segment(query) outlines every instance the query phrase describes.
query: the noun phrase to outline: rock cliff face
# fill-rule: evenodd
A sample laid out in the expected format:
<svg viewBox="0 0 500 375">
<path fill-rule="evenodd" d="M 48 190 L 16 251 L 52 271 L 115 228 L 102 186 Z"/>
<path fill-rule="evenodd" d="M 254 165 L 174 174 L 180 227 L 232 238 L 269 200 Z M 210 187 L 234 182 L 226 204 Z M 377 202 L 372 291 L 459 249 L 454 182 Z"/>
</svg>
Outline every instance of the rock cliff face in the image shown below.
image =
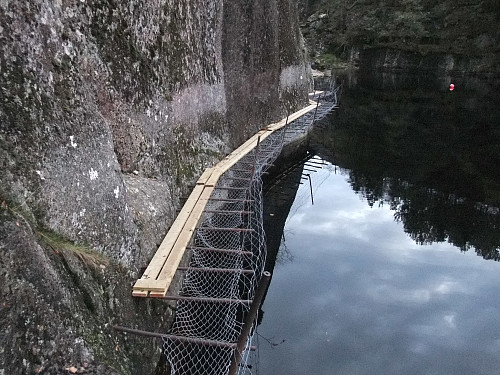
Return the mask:
<svg viewBox="0 0 500 375">
<path fill-rule="evenodd" d="M 151 373 L 159 356 L 159 345 L 151 340 L 113 334 L 109 325 L 117 323 L 157 331 L 167 328 L 172 310 L 167 303 L 131 299 L 131 285 L 151 257 L 174 218 L 182 196 L 201 171 L 238 145 L 246 136 L 306 102 L 310 78 L 294 6 L 290 0 L 222 1 L 178 0 L 124 1 L 102 0 L 0 1 L 0 294 L 0 374 L 64 373 L 72 366 L 87 373 Z"/>
<path fill-rule="evenodd" d="M 495 67 L 496 61 L 496 57 L 492 55 L 476 56 L 471 56 L 457 55 L 445 53 L 436 53 L 423 55 L 417 52 L 404 51 L 388 48 L 371 48 L 369 49 L 358 50 L 351 55 L 355 57 L 356 63 L 359 67 L 361 72 L 369 74 L 375 71 L 388 72 L 422 73 L 431 74 L 438 76 L 444 76 L 448 75 L 456 77 L 466 75 L 500 76 L 500 72 Z"/>
<path fill-rule="evenodd" d="M 467 69 L 467 73 L 498 73 L 500 69 L 500 51 L 499 47 L 500 35 L 500 3 L 496 0 L 443 0 L 438 2 L 426 0 L 406 0 L 402 1 L 384 0 L 297 0 L 301 13 L 301 26 L 310 54 L 318 67 L 342 67 L 350 64 L 357 54 L 375 48 L 378 54 L 383 50 L 389 60 L 398 60 L 392 71 L 410 65 L 417 59 L 423 60 L 424 64 L 434 64 L 433 60 L 441 60 L 440 65 L 455 58 L 458 72 Z M 382 70 L 389 70 L 391 62 L 382 66 Z M 355 62 L 361 65 L 365 63 L 362 59 Z"/>
</svg>

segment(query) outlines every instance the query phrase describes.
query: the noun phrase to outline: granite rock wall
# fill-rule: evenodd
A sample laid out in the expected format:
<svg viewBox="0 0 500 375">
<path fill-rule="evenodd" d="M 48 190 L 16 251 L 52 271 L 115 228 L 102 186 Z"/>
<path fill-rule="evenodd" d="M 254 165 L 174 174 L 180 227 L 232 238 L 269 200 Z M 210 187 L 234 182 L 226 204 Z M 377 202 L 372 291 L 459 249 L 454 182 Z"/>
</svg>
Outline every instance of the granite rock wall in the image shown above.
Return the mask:
<svg viewBox="0 0 500 375">
<path fill-rule="evenodd" d="M 155 367 L 159 352 L 157 342 L 113 334 L 110 326 L 115 323 L 164 332 L 173 311 L 168 304 L 130 298 L 131 285 L 156 250 L 181 203 L 181 198 L 204 168 L 213 164 L 255 131 L 306 103 L 310 77 L 294 4 L 289 0 L 224 1 L 218 0 L 154 0 L 148 1 L 84 0 L 24 1 L 0 0 L 0 286 L 0 374 L 64 373 L 73 366 L 88 373 L 148 373 Z"/>
</svg>

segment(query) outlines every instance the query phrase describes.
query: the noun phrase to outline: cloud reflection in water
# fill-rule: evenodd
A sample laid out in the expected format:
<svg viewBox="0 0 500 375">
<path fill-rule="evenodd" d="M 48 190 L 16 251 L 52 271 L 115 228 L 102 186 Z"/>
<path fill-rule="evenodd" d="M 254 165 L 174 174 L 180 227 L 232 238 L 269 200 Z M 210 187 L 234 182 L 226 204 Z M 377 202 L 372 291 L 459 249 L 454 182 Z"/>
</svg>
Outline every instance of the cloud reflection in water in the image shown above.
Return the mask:
<svg viewBox="0 0 500 375">
<path fill-rule="evenodd" d="M 308 186 L 302 185 L 285 229 L 287 247 L 293 252 L 295 262 L 277 265 L 263 309 L 265 314 L 259 333 L 278 342 L 285 338 L 285 343 L 273 348 L 260 340 L 260 374 L 276 375 L 283 374 L 385 374 L 491 374 L 500 371 L 500 325 L 500 264 L 477 257 L 473 252 L 461 253 L 450 244 L 442 243 L 420 246 L 405 234 L 401 223 L 394 222 L 394 213 L 386 206 L 371 208 L 353 192 L 345 176 L 323 169 L 313 175 L 314 186 L 322 185 L 314 191 L 315 205 L 309 203 Z"/>
</svg>

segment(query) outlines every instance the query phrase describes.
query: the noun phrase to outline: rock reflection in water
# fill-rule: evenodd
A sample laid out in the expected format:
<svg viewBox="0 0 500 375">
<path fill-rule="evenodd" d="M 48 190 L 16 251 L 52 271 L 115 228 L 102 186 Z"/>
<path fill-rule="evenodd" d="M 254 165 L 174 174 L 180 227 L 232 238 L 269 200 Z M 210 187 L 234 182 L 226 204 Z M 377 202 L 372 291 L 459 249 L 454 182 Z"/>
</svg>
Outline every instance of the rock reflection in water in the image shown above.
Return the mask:
<svg viewBox="0 0 500 375">
<path fill-rule="evenodd" d="M 492 89 L 488 90 L 477 83 L 468 85 L 471 89 L 450 94 L 437 90 L 427 91 L 409 89 L 406 81 L 399 77 L 391 81 L 401 83 L 390 90 L 381 90 L 372 87 L 377 81 L 372 78 L 366 86 L 353 87 L 345 91 L 342 106 L 331 121 L 331 125 L 317 132 L 313 138 L 313 149 L 329 161 L 349 170 L 349 181 L 354 191 L 363 195 L 370 205 L 387 203 L 395 212 L 395 218 L 403 223 L 406 232 L 419 244 L 448 241 L 464 251 L 473 249 L 486 259 L 499 260 L 500 236 L 500 157 L 500 127 L 499 94 Z M 478 87 L 483 88 L 487 91 L 477 92 Z"/>
<path fill-rule="evenodd" d="M 496 314 L 500 308 L 500 263 L 492 260 L 498 260 L 500 190 L 498 109 L 493 105 L 497 100 L 472 91 L 452 97 L 442 91 L 406 90 L 390 92 L 363 85 L 345 90 L 341 107 L 330 124 L 314 136 L 310 146 L 315 153 L 337 165 L 313 174 L 315 206 L 308 203 L 308 186 L 300 186 L 285 226 L 287 248 L 294 261 L 276 265 L 271 285 L 263 309 L 266 313 L 260 328 L 260 374 L 450 374 L 495 374 L 500 366 L 500 324 Z M 270 346 L 262 337 L 281 345 Z M 470 103 L 480 104 L 473 112 Z"/>
</svg>

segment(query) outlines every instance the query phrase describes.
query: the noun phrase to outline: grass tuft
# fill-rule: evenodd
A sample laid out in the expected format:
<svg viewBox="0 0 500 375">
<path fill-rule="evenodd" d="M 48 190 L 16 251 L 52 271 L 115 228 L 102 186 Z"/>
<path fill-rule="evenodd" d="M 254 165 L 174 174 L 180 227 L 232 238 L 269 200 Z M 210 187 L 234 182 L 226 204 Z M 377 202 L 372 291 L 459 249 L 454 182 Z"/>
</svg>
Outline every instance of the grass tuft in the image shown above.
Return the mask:
<svg viewBox="0 0 500 375">
<path fill-rule="evenodd" d="M 14 203 L 14 202 L 8 199 L 4 199 L 4 195 L 0 192 L 0 210 L 8 212 L 17 218 L 16 225 L 24 224 L 26 228 L 33 232 L 36 231 L 40 236 L 44 243 L 48 245 L 56 254 L 60 254 L 64 256 L 71 254 L 77 257 L 85 264 L 96 268 L 109 265 L 109 260 L 104 256 L 88 246 L 76 244 L 72 241 L 65 238 L 60 235 L 48 230 L 42 228 L 37 224 L 33 214 L 23 208 L 23 204 Z"/>
<path fill-rule="evenodd" d="M 83 245 L 77 244 L 53 232 L 45 230 L 39 230 L 38 233 L 47 245 L 57 254 L 62 254 L 63 256 L 71 254 L 77 257 L 85 264 L 92 267 L 98 268 L 101 266 L 105 266 L 109 265 L 109 260 L 90 247 Z"/>
</svg>

